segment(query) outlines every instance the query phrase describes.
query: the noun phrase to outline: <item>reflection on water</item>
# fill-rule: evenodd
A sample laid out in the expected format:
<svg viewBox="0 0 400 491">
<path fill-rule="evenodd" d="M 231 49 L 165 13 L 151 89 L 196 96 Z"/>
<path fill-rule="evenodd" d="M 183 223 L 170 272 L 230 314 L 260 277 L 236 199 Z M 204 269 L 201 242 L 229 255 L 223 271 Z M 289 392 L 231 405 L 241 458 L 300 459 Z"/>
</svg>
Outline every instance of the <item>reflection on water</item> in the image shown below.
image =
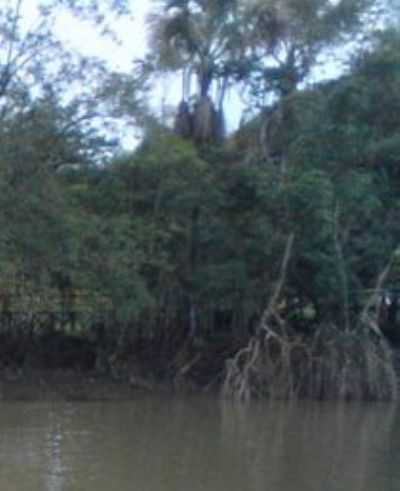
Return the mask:
<svg viewBox="0 0 400 491">
<path fill-rule="evenodd" d="M 389 491 L 400 490 L 400 413 L 394 405 L 369 405 L 314 403 L 289 404 L 281 403 L 238 406 L 230 403 L 197 398 L 182 400 L 146 398 L 134 402 L 124 403 L 51 404 L 7 403 L 0 404 L 0 491 L 133 491 Z"/>
</svg>

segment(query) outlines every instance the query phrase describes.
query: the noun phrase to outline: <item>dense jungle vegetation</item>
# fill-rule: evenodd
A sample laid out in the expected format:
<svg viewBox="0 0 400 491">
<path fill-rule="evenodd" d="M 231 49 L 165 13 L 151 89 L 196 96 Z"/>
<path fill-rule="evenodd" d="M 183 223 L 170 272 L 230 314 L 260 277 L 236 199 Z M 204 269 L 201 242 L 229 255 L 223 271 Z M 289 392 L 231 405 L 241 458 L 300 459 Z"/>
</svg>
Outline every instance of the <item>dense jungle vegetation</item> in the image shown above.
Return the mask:
<svg viewBox="0 0 400 491">
<path fill-rule="evenodd" d="M 0 9 L 1 60 L 0 65 L 0 298 L 1 302 L 0 361 L 3 367 L 93 370 L 115 376 L 163 380 L 176 386 L 218 390 L 234 398 L 286 397 L 393 399 L 397 397 L 396 346 L 400 342 L 397 309 L 400 275 L 400 44 L 395 5 L 373 0 L 165 0 L 154 2 L 148 21 L 150 48 L 147 56 L 133 64 L 132 74 L 111 71 L 105 62 L 79 55 L 58 42 L 52 30 L 55 16 L 63 9 L 110 34 L 116 15 L 124 15 L 127 6 L 120 2 L 52 1 L 42 2 L 35 26 L 25 28 L 22 0 Z M 171 72 L 182 81 L 179 107 L 163 107 L 160 115 L 151 104 L 155 83 Z M 141 142 L 129 153 L 110 137 L 114 124 L 141 129 Z M 239 130 L 226 132 L 234 92 L 242 94 L 243 116 Z M 328 82 L 320 77 L 324 68 L 334 72 Z"/>
</svg>

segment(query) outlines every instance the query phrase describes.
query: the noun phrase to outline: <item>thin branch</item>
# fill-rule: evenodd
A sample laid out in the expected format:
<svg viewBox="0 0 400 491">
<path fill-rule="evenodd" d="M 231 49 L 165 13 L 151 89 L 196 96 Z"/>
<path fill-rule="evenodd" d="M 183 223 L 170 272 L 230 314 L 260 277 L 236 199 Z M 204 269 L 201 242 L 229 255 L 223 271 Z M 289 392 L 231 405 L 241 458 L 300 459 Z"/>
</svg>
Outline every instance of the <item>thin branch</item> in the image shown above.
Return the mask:
<svg viewBox="0 0 400 491">
<path fill-rule="evenodd" d="M 369 314 L 370 309 L 376 304 L 379 292 L 381 291 L 384 284 L 391 271 L 396 259 L 398 252 L 398 246 L 393 252 L 388 262 L 385 267 L 378 276 L 375 286 L 372 293 L 369 298 L 364 307 L 363 311 L 361 312 L 360 319 L 361 323 L 367 325 L 375 332 L 380 336 L 383 336 L 378 324 L 378 317 L 379 313 L 376 311 L 375 318 L 371 318 Z"/>
<path fill-rule="evenodd" d="M 286 277 L 287 270 L 292 251 L 295 235 L 294 233 L 291 233 L 288 238 L 286 244 L 283 259 L 281 264 L 280 273 L 275 289 L 270 299 L 269 303 L 262 316 L 260 324 L 260 328 L 265 329 L 264 327 L 268 322 L 269 319 L 273 317 L 276 319 L 280 317 L 276 314 L 276 306 L 282 291 L 282 290 Z"/>
<path fill-rule="evenodd" d="M 348 332 L 350 329 L 350 317 L 349 296 L 348 279 L 342 245 L 341 241 L 339 237 L 339 220 L 340 208 L 337 203 L 334 214 L 334 243 L 337 257 L 340 276 L 341 277 L 342 287 L 343 304 L 345 325 L 345 330 Z"/>
</svg>

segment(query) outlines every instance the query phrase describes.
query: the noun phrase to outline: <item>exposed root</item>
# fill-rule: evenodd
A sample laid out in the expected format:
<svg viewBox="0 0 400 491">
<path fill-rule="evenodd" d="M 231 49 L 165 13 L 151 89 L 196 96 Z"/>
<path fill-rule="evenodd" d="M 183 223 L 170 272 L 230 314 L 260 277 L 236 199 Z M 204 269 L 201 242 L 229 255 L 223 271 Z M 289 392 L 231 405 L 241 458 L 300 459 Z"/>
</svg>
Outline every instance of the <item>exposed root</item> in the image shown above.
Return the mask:
<svg viewBox="0 0 400 491">
<path fill-rule="evenodd" d="M 315 330 L 312 336 L 302 336 L 293 334 L 286 322 L 280 317 L 277 307 L 283 286 L 294 239 L 291 235 L 287 242 L 281 268 L 280 276 L 268 306 L 262 317 L 257 334 L 251 338 L 247 346 L 238 351 L 234 357 L 227 362 L 225 381 L 223 387 L 223 395 L 243 402 L 255 398 L 288 399 L 309 398 L 318 399 L 353 400 L 397 400 L 397 379 L 394 367 L 393 352 L 383 337 L 375 335 L 380 332 L 372 328 L 370 322 L 366 322 L 367 309 L 362 311 L 363 321 L 353 330 L 341 329 L 334 325 L 324 325 Z M 385 278 L 380 275 L 379 284 Z"/>
<path fill-rule="evenodd" d="M 341 331 L 334 326 L 323 326 L 310 338 L 304 339 L 294 336 L 278 335 L 271 330 L 262 341 L 253 337 L 247 346 L 238 352 L 234 358 L 228 362 L 223 390 L 224 395 L 242 401 L 258 398 L 283 399 L 297 399 L 301 398 L 347 400 L 396 400 L 398 396 L 397 389 L 397 379 L 394 367 L 392 351 L 386 342 L 377 340 L 365 333 L 359 332 L 350 333 Z"/>
</svg>

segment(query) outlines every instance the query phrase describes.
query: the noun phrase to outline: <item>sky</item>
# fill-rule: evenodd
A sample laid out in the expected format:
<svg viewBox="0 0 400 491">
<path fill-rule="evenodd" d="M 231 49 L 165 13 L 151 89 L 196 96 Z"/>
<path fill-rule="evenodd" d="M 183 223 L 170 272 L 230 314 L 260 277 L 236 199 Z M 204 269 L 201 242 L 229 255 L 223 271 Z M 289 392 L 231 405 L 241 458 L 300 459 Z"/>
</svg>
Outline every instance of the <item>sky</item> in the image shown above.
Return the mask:
<svg viewBox="0 0 400 491">
<path fill-rule="evenodd" d="M 121 42 L 119 46 L 110 39 L 101 36 L 97 33 L 95 28 L 88 22 L 79 21 L 71 14 L 66 13 L 60 16 L 58 24 L 55 27 L 56 32 L 60 39 L 67 45 L 86 55 L 98 56 L 107 60 L 111 67 L 116 70 L 129 71 L 133 59 L 141 57 L 145 54 L 147 48 L 145 19 L 150 7 L 151 0 L 132 0 L 132 15 L 121 18 L 112 26 L 116 31 L 119 39 Z"/>
</svg>

